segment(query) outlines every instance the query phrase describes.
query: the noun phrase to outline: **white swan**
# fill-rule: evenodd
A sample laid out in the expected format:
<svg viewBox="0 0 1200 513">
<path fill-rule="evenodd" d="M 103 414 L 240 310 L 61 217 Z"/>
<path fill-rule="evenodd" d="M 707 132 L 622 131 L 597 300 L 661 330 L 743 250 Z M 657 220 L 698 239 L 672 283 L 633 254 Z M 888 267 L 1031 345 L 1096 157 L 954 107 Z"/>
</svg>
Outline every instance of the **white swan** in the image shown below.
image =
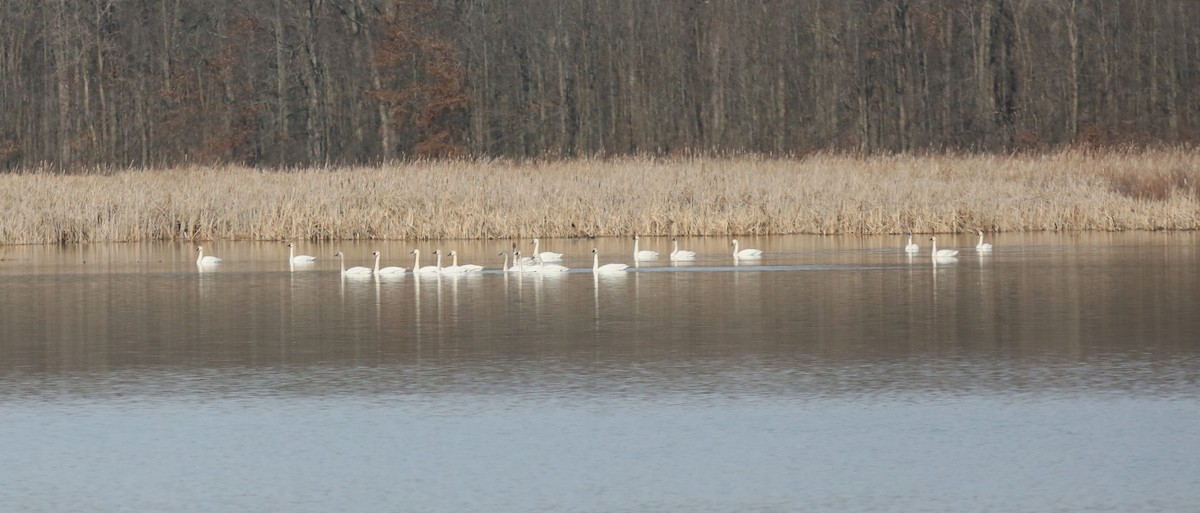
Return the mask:
<svg viewBox="0 0 1200 513">
<path fill-rule="evenodd" d="M 550 274 L 567 272 L 570 269 L 560 264 L 547 264 L 540 258 L 536 258 L 538 272 L 543 274 L 550 273 Z"/>
<path fill-rule="evenodd" d="M 289 258 L 290 262 L 299 264 L 304 263 L 311 263 L 316 261 L 316 257 L 308 255 L 294 255 L 294 243 L 288 243 L 287 246 L 289 250 Z"/>
<path fill-rule="evenodd" d="M 564 254 L 552 252 L 539 252 L 539 239 L 534 238 L 532 242 L 534 249 L 532 256 L 534 258 L 539 258 L 544 261 L 553 262 L 561 261 Z"/>
<path fill-rule="evenodd" d="M 196 261 L 197 265 L 211 265 L 220 263 L 223 259 L 213 256 L 203 256 L 203 247 L 198 245 L 196 249 L 197 257 Z"/>
<path fill-rule="evenodd" d="M 506 273 L 511 272 L 518 272 L 518 268 L 514 266 L 514 267 L 509 268 L 509 252 L 503 252 L 498 255 L 504 257 L 504 261 L 502 271 Z"/>
<path fill-rule="evenodd" d="M 982 230 L 978 230 L 979 240 L 976 246 L 976 249 L 981 252 L 988 252 L 993 249 L 993 245 L 989 243 L 985 243 L 983 240 L 984 236 Z"/>
<path fill-rule="evenodd" d="M 919 252 L 919 245 L 913 242 L 913 236 L 911 233 L 908 237 L 908 242 L 904 249 L 908 253 L 915 253 Z"/>
<path fill-rule="evenodd" d="M 598 257 L 598 253 L 596 249 L 592 249 L 593 259 L 593 273 L 601 274 L 602 273 L 612 273 L 625 272 L 628 266 L 627 264 L 619 263 L 613 263 L 602 265 L 604 266 L 599 265 Z"/>
<path fill-rule="evenodd" d="M 528 273 L 537 272 L 538 268 L 533 265 L 534 260 L 529 257 L 523 257 L 519 251 L 515 251 L 513 257 L 514 266 L 509 270 L 520 273 Z"/>
<path fill-rule="evenodd" d="M 374 251 L 373 254 L 375 261 L 373 272 L 376 274 L 402 274 L 406 272 L 406 269 L 402 267 L 392 266 L 385 267 L 381 269 L 379 266 L 380 264 L 380 257 L 381 255 L 379 251 Z"/>
<path fill-rule="evenodd" d="M 931 252 L 931 256 L 935 259 L 955 257 L 958 254 L 959 250 L 945 249 L 938 250 L 936 244 L 936 236 L 930 238 L 932 247 Z"/>
<path fill-rule="evenodd" d="M 634 243 L 633 256 L 635 261 L 656 260 L 660 254 L 656 251 L 644 250 L 639 251 L 639 236 L 635 233 L 633 237 Z"/>
<path fill-rule="evenodd" d="M 420 253 L 419 249 L 415 249 L 410 253 L 414 255 L 414 264 L 411 271 L 415 274 L 438 273 L 439 271 L 437 266 L 432 266 L 420 267 L 419 263 Z"/>
<path fill-rule="evenodd" d="M 350 275 L 363 276 L 372 274 L 372 269 L 367 267 L 359 266 L 352 267 L 348 269 L 345 266 L 344 259 L 344 255 L 340 250 L 333 256 L 339 257 L 340 261 L 341 273 L 344 275 Z"/>
<path fill-rule="evenodd" d="M 515 269 L 520 262 L 529 263 L 533 263 L 533 256 L 519 256 L 520 254 L 516 242 L 513 242 L 511 249 L 512 259 L 512 264 Z"/>
<path fill-rule="evenodd" d="M 460 266 L 457 261 L 457 254 L 455 250 L 452 250 L 449 254 L 452 259 L 452 267 L 460 267 L 462 270 L 462 272 L 479 272 L 483 270 L 482 266 L 474 264 L 464 264 Z"/>
<path fill-rule="evenodd" d="M 440 250 L 436 250 L 434 254 L 438 254 L 437 265 L 439 273 L 446 275 L 457 275 L 464 274 L 466 271 L 455 263 L 449 266 L 441 267 L 441 257 Z M 456 262 L 456 253 L 452 250 L 450 254 Z"/>
<path fill-rule="evenodd" d="M 735 238 L 730 242 L 733 247 L 733 255 L 735 259 L 752 259 L 761 258 L 763 254 L 762 250 L 750 248 L 744 249 L 739 249 L 739 243 Z"/>
<path fill-rule="evenodd" d="M 673 249 L 670 254 L 670 259 L 673 261 L 681 261 L 694 260 L 696 253 L 692 251 L 684 250 L 680 250 L 677 239 L 673 237 L 672 241 L 673 245 Z"/>
</svg>

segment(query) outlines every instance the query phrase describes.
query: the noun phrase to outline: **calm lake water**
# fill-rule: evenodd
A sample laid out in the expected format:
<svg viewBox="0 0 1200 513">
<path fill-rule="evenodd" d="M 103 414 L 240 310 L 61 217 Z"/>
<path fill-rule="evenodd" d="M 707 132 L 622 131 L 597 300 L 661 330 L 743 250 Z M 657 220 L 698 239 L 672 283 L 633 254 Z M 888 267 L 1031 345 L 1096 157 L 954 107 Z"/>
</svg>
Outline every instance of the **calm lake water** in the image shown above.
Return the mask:
<svg viewBox="0 0 1200 513">
<path fill-rule="evenodd" d="M 517 275 L 496 271 L 509 241 L 468 241 L 299 244 L 300 252 L 319 256 L 317 264 L 289 271 L 284 244 L 209 242 L 204 249 L 226 261 L 200 273 L 187 243 L 0 247 L 0 511 L 44 512 L 379 511 L 462 512 L 993 512 L 1196 512 L 1200 506 L 1200 233 L 999 235 L 990 255 L 974 251 L 975 237 L 939 236 L 939 246 L 963 248 L 957 260 L 935 264 L 927 255 L 906 256 L 899 237 L 746 237 L 741 246 L 765 249 L 762 261 L 733 263 L 726 239 L 681 239 L 682 246 L 701 253 L 691 264 L 671 265 L 668 238 L 642 238 L 642 248 L 662 251 L 664 257 L 619 276 L 593 276 L 590 249 L 599 247 L 602 263 L 631 261 L 631 240 L 543 240 L 541 250 L 563 252 L 572 271 L 559 276 Z M 412 266 L 410 250 L 421 248 L 425 265 L 438 247 L 490 269 L 476 276 L 342 279 L 333 252 L 343 250 L 350 265 L 371 265 L 370 251 L 382 250 L 384 265 Z"/>
</svg>

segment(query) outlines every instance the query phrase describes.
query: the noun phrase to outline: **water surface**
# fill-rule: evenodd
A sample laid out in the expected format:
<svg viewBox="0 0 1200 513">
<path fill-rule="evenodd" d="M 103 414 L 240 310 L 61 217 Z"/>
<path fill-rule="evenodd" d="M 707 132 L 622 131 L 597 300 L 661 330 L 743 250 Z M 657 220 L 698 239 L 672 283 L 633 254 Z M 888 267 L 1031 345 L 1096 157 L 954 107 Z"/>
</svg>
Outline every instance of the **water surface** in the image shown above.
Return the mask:
<svg viewBox="0 0 1200 513">
<path fill-rule="evenodd" d="M 1200 241 L 1194 233 L 1000 235 L 991 255 L 974 252 L 974 237 L 939 237 L 939 245 L 963 248 L 957 260 L 942 262 L 903 254 L 899 237 L 780 237 L 739 239 L 768 253 L 761 261 L 732 261 L 727 239 L 681 239 L 681 245 L 701 253 L 695 262 L 674 264 L 665 258 L 670 239 L 642 238 L 642 248 L 664 251 L 660 261 L 637 264 L 624 275 L 597 277 L 588 272 L 593 246 L 604 262 L 631 262 L 629 240 L 543 240 L 542 249 L 566 253 L 572 271 L 560 276 L 518 275 L 496 271 L 509 241 L 299 245 L 321 259 L 314 266 L 288 268 L 284 244 L 214 242 L 205 248 L 226 262 L 200 272 L 186 243 L 0 247 L 0 459 L 0 511 L 583 511 L 1193 511 L 1200 502 Z M 409 265 L 413 248 L 449 251 L 491 268 L 478 276 L 341 279 L 332 252 L 343 250 L 352 265 L 370 265 L 369 252 L 382 250 L 385 265 Z"/>
</svg>

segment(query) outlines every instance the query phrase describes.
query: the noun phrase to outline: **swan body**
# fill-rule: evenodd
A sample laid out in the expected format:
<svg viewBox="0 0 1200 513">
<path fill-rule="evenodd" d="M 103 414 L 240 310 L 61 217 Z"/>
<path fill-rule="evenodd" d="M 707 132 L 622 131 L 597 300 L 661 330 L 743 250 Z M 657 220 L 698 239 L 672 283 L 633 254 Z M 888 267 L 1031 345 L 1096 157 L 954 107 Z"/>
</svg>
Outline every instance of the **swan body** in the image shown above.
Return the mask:
<svg viewBox="0 0 1200 513">
<path fill-rule="evenodd" d="M 562 260 L 564 254 L 552 252 L 539 252 L 539 239 L 535 238 L 532 242 L 534 249 L 532 254 L 532 258 L 538 258 L 543 261 L 552 262 L 557 262 Z"/>
<path fill-rule="evenodd" d="M 344 255 L 340 250 L 333 256 L 339 257 L 340 261 L 341 273 L 344 275 L 348 275 L 363 276 L 372 274 L 372 269 L 367 267 L 359 266 L 352 267 L 348 269 L 345 267 L 344 260 Z"/>
<path fill-rule="evenodd" d="M 440 249 L 436 252 L 438 255 L 438 263 L 437 265 L 439 273 L 446 275 L 457 275 L 464 274 L 465 270 L 454 262 L 452 265 L 443 267 L 441 265 L 441 260 Z M 456 255 L 454 251 L 450 251 L 452 255 L 456 261 Z"/>
<path fill-rule="evenodd" d="M 535 260 L 531 257 L 523 257 L 518 250 L 514 253 L 513 258 L 514 266 L 509 270 L 511 271 L 521 273 L 530 273 L 538 271 L 538 267 L 533 265 Z"/>
<path fill-rule="evenodd" d="M 288 243 L 289 255 L 289 260 L 293 263 L 299 264 L 306 263 L 311 263 L 316 261 L 316 257 L 308 255 L 294 255 L 294 243 Z"/>
<path fill-rule="evenodd" d="M 375 261 L 373 272 L 376 274 L 389 274 L 387 275 L 401 274 L 405 273 L 406 269 L 402 267 L 392 266 L 385 267 L 381 269 L 379 266 L 380 260 L 380 252 L 376 250 L 373 254 Z"/>
<path fill-rule="evenodd" d="M 908 242 L 904 249 L 908 253 L 915 253 L 919 252 L 919 245 L 913 242 L 911 233 L 908 237 Z"/>
<path fill-rule="evenodd" d="M 559 264 L 546 264 L 542 259 L 538 258 L 536 259 L 537 265 L 537 271 L 543 274 L 550 273 L 550 274 L 567 272 L 569 268 Z"/>
<path fill-rule="evenodd" d="M 506 252 L 502 252 L 497 256 L 504 256 L 504 261 L 502 271 L 506 273 L 511 272 L 517 272 L 518 268 L 514 266 L 510 268 L 509 265 L 509 254 Z"/>
<path fill-rule="evenodd" d="M 639 238 L 636 234 L 633 236 L 634 244 L 633 255 L 635 261 L 656 260 L 660 254 L 656 251 L 644 250 L 639 251 Z"/>
<path fill-rule="evenodd" d="M 976 246 L 976 249 L 981 252 L 987 252 L 992 250 L 993 248 L 992 244 L 983 242 L 983 233 L 980 229 L 978 232 L 979 240 Z"/>
<path fill-rule="evenodd" d="M 449 253 L 452 259 L 452 263 L 451 267 L 457 267 L 461 268 L 462 272 L 479 272 L 483 270 L 482 266 L 474 264 L 464 264 L 460 266 L 457 261 L 457 254 L 455 250 L 453 250 Z"/>
<path fill-rule="evenodd" d="M 761 258 L 763 254 L 762 250 L 752 248 L 742 249 L 739 248 L 739 243 L 735 238 L 730 242 L 733 247 L 733 255 L 735 259 L 752 259 Z"/>
<path fill-rule="evenodd" d="M 625 272 L 628 266 L 627 264 L 617 263 L 604 264 L 603 266 L 599 265 L 598 257 L 598 253 L 596 249 L 592 249 L 593 259 L 593 273 L 601 274 L 612 273 Z"/>
<path fill-rule="evenodd" d="M 203 255 L 203 247 L 198 245 L 196 249 L 197 257 L 196 261 L 197 265 L 211 265 L 220 263 L 223 259 L 213 256 L 207 256 Z"/>
<path fill-rule="evenodd" d="M 420 249 L 415 249 L 410 253 L 414 255 L 414 263 L 411 271 L 415 274 L 431 274 L 439 272 L 438 266 L 431 266 L 421 267 L 419 259 L 420 257 Z"/>
<path fill-rule="evenodd" d="M 672 261 L 686 261 L 695 259 L 696 253 L 692 251 L 684 250 L 680 250 L 677 239 L 673 238 L 672 241 L 673 245 L 673 249 L 669 256 Z"/>
<path fill-rule="evenodd" d="M 512 264 L 514 268 L 517 268 L 519 263 L 524 263 L 529 264 L 533 263 L 533 256 L 521 256 L 516 244 L 515 241 L 512 245 L 511 254 L 512 252 Z"/>
<path fill-rule="evenodd" d="M 945 249 L 937 250 L 936 241 L 936 236 L 930 238 L 932 247 L 931 252 L 931 256 L 935 259 L 955 257 L 958 254 L 959 250 Z"/>
</svg>

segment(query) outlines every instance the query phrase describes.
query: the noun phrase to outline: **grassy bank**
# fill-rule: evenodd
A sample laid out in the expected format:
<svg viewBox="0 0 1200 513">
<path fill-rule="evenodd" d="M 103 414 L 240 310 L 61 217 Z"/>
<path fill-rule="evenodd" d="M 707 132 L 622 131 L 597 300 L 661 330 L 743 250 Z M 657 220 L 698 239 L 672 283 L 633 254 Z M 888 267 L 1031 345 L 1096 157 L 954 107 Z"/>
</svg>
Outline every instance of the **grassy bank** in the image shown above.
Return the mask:
<svg viewBox="0 0 1200 513">
<path fill-rule="evenodd" d="M 379 167 L 275 172 L 233 167 L 141 170 L 73 175 L 30 173 L 0 175 L 0 243 L 30 243 L 206 239 L 398 239 L 611 236 L 636 232 L 648 235 L 942 233 L 988 231 L 1200 229 L 1200 151 L 1175 149 L 1101 153 L 1070 151 L 1037 156 L 897 156 L 861 158 L 823 155 L 799 159 L 733 158 L 586 160 L 533 163 L 466 161 L 414 163 Z"/>
</svg>

